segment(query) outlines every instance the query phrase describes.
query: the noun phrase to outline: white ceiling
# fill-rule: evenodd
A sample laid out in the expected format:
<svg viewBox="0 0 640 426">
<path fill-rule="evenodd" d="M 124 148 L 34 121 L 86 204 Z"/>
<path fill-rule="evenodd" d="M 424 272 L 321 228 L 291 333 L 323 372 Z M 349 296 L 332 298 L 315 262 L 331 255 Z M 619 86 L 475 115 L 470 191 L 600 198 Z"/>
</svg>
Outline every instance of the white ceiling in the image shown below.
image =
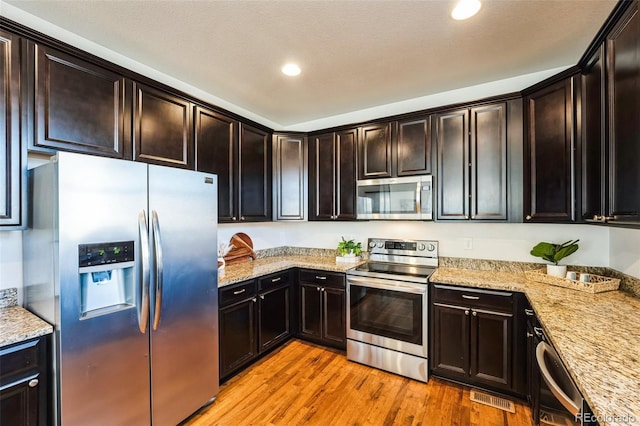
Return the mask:
<svg viewBox="0 0 640 426">
<path fill-rule="evenodd" d="M 484 0 L 480 13 L 470 20 L 458 22 L 449 17 L 454 0 L 281 1 L 81 0 L 0 0 L 22 11 L 35 16 L 237 106 L 284 128 L 324 118 L 522 75 L 575 64 L 616 4 L 616 0 Z M 295 61 L 302 67 L 302 74 L 294 79 L 281 75 L 280 68 L 286 61 Z"/>
</svg>

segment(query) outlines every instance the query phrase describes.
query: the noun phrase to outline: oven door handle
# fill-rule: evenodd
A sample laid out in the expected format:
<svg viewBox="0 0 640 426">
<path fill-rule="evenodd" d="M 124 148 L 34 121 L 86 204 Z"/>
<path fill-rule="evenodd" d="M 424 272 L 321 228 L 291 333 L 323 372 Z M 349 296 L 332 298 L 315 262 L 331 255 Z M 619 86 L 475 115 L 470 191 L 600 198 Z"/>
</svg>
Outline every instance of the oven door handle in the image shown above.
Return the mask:
<svg viewBox="0 0 640 426">
<path fill-rule="evenodd" d="M 391 281 L 394 283 L 390 285 L 389 281 L 373 278 L 360 278 L 348 277 L 347 280 L 349 284 L 361 285 L 359 286 L 394 291 L 398 291 L 406 293 L 419 294 L 425 294 L 428 289 L 428 285 L 416 284 L 412 285 L 407 283 Z"/>
</svg>

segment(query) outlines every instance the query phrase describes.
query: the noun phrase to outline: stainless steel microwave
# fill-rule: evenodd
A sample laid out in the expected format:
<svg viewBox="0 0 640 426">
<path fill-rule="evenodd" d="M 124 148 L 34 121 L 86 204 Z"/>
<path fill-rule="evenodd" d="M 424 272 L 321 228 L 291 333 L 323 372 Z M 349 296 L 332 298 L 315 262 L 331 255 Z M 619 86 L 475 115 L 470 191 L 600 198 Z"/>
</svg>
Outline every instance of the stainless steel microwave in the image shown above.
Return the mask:
<svg viewBox="0 0 640 426">
<path fill-rule="evenodd" d="M 386 178 L 357 181 L 357 218 L 372 220 L 433 220 L 432 207 L 432 175 L 393 178 Z"/>
</svg>

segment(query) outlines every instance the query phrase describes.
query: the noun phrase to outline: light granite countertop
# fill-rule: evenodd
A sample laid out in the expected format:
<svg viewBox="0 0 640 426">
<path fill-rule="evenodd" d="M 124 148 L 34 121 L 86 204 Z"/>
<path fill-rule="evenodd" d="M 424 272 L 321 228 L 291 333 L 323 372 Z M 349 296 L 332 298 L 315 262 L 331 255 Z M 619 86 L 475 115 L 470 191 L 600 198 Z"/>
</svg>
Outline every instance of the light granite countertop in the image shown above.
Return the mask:
<svg viewBox="0 0 640 426">
<path fill-rule="evenodd" d="M 49 334 L 53 333 L 53 327 L 49 324 L 27 310 L 19 306 L 12 306 L 8 307 L 0 308 L 0 347 L 6 346 Z"/>
<path fill-rule="evenodd" d="M 259 258 L 253 261 L 235 264 L 227 266 L 218 273 L 218 286 L 222 287 L 227 285 L 254 278 L 296 267 L 338 272 L 344 272 L 364 262 L 336 262 L 335 257 L 327 256 L 301 255 L 279 255 L 277 256 Z"/>
<path fill-rule="evenodd" d="M 590 407 L 598 418 L 601 425 L 619 425 L 638 424 L 640 418 L 640 300 L 622 291 L 614 291 L 592 294 L 529 281 L 522 272 L 503 272 L 448 268 L 438 268 L 429 281 L 439 283 L 492 289 L 516 291 L 525 293 L 550 339 Z"/>
</svg>

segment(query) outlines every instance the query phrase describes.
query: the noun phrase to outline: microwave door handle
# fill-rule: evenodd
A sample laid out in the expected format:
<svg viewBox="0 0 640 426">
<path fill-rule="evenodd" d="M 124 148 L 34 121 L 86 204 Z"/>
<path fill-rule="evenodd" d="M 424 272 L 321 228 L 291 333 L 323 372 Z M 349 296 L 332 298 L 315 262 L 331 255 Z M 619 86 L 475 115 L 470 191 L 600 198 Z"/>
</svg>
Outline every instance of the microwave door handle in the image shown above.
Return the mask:
<svg viewBox="0 0 640 426">
<path fill-rule="evenodd" d="M 416 187 L 416 203 L 415 210 L 416 214 L 420 215 L 422 212 L 422 204 L 421 200 L 422 188 L 422 182 L 418 180 Z"/>
<path fill-rule="evenodd" d="M 403 283 L 389 284 L 386 281 L 373 278 L 360 278 L 348 277 L 347 282 L 351 284 L 361 285 L 359 286 L 394 291 L 398 291 L 415 294 L 425 294 L 427 291 L 427 285 L 418 284 L 412 285 Z"/>
</svg>

